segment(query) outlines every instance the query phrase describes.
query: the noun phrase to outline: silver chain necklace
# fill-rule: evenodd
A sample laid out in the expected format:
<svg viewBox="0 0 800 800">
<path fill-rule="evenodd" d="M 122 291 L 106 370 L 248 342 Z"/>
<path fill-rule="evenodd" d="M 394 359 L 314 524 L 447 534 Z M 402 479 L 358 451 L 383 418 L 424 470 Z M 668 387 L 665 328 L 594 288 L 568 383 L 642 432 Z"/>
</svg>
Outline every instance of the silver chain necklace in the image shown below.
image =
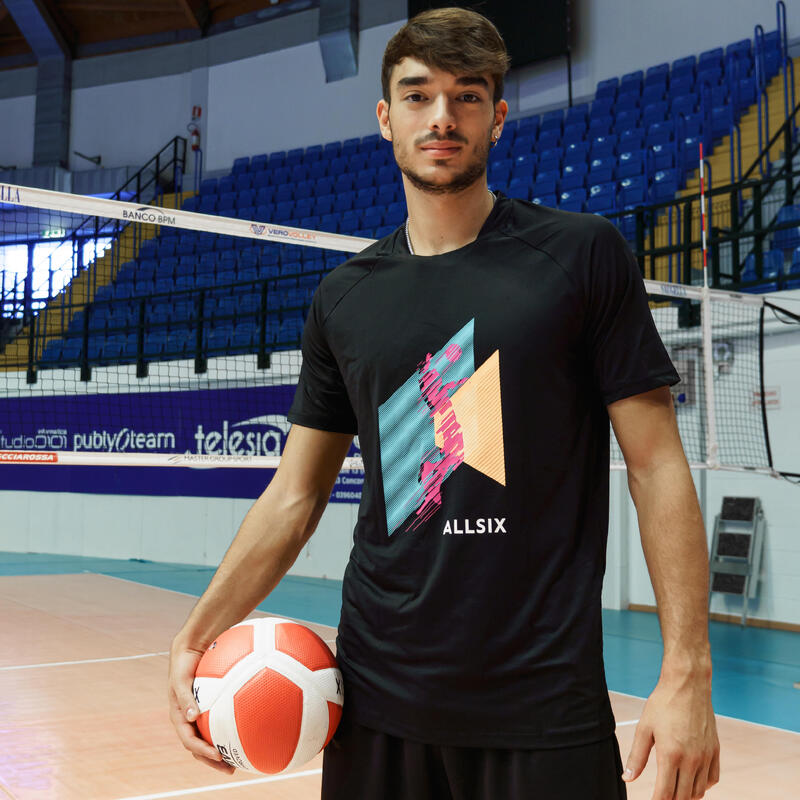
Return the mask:
<svg viewBox="0 0 800 800">
<path fill-rule="evenodd" d="M 408 249 L 411 255 L 415 255 L 414 251 L 412 247 L 409 232 L 409 219 L 407 216 L 404 226 L 405 236 Z M 493 191 L 489 190 L 489 194 L 491 195 L 493 202 L 493 206 L 495 202 L 496 204 L 497 197 Z"/>
</svg>

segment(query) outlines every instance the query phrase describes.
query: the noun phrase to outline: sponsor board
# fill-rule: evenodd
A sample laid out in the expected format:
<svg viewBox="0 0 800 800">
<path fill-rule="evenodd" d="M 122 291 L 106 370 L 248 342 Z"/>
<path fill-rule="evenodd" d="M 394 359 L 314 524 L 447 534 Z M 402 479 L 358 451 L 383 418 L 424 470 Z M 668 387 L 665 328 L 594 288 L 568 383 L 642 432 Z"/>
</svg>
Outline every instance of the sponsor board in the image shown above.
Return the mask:
<svg viewBox="0 0 800 800">
<path fill-rule="evenodd" d="M 58 463 L 58 454 L 53 452 L 26 452 L 0 451 L 0 463 Z"/>
<path fill-rule="evenodd" d="M 20 204 L 22 203 L 21 194 L 19 187 L 0 183 L 0 203 L 9 203 Z"/>
<path fill-rule="evenodd" d="M 272 473 L 257 463 L 258 457 L 281 457 L 291 426 L 286 416 L 295 392 L 294 384 L 244 388 L 119 394 L 0 398 L 0 453 L 7 454 L 0 463 L 62 463 L 62 470 L 74 473 L 67 483 L 70 491 L 224 497 L 258 497 Z M 186 468 L 139 466 L 72 466 L 58 461 L 58 451 L 93 454 L 166 454 L 171 464 Z M 347 471 L 339 475 L 331 496 L 331 502 L 359 503 L 363 484 L 363 471 Z M 54 485 L 64 486 L 65 477 L 32 480 L 29 472 L 27 489 L 55 492 Z M 25 478 L 3 474 L 2 486 L 11 482 L 16 489 Z M 235 469 L 253 461 L 254 469 Z M 354 443 L 349 456 L 361 454 Z M 203 471 L 197 467 L 220 467 Z M 131 481 L 131 470 L 139 475 Z"/>
</svg>

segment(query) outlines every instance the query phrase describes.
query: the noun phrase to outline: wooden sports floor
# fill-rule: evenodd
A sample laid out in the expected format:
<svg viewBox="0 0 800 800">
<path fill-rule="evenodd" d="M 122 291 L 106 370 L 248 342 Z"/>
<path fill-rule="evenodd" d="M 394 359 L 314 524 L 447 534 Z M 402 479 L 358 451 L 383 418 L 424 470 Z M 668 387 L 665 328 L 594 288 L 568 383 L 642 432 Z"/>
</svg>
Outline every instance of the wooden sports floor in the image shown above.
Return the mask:
<svg viewBox="0 0 800 800">
<path fill-rule="evenodd" d="M 293 774 L 265 777 L 239 772 L 229 778 L 194 761 L 179 743 L 168 720 L 166 698 L 167 652 L 171 639 L 194 603 L 193 596 L 99 573 L 17 575 L 0 578 L 0 800 L 140 800 L 167 798 L 197 798 L 289 800 L 319 798 L 321 756 Z M 800 796 L 800 733 L 721 716 L 718 721 L 722 750 L 722 781 L 705 796 L 722 800 L 789 800 Z M 631 745 L 635 725 L 644 703 L 640 697 L 611 693 L 623 762 Z M 628 790 L 630 800 L 650 800 L 655 779 L 655 756 L 645 772 Z M 331 645 L 336 632 L 329 626 L 310 624 Z"/>
</svg>

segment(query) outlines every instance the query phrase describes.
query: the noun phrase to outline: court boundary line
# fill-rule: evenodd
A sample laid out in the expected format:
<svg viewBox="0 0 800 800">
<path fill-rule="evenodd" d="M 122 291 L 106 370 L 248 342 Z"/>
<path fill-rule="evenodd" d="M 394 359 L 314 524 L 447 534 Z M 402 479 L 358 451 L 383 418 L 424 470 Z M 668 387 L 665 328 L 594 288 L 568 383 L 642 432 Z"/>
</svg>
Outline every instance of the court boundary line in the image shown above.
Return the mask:
<svg viewBox="0 0 800 800">
<path fill-rule="evenodd" d="M 72 574 L 90 574 L 134 584 L 135 585 L 173 593 L 192 598 L 199 599 L 200 596 L 189 593 L 137 581 L 103 573 L 85 570 L 80 573 L 69 573 Z M 322 625 L 333 630 L 338 632 L 337 627 L 313 621 L 295 617 L 286 617 L 292 621 L 299 622 L 308 625 Z M 261 611 L 255 608 L 252 613 L 264 614 L 266 617 L 271 615 L 267 612 Z M 326 638 L 325 643 L 335 642 L 335 639 L 327 640 Z"/>
<path fill-rule="evenodd" d="M 191 789 L 176 790 L 160 793 L 123 797 L 116 800 L 162 800 L 166 798 L 179 797 L 194 794 L 205 793 L 252 785 L 274 782 L 300 777 L 306 777 L 323 773 L 321 767 L 282 775 L 274 775 L 253 779 L 221 784 L 208 785 Z"/>
<path fill-rule="evenodd" d="M 800 731 L 796 731 L 789 729 L 769 725 L 762 723 L 721 714 L 715 712 L 715 717 L 719 718 L 756 726 L 767 729 L 779 732 L 792 734 L 796 736 L 800 736 Z M 621 696 L 644 701 L 646 702 L 648 698 L 614 690 L 609 690 L 610 693 L 617 694 Z"/>
<path fill-rule="evenodd" d="M 66 666 L 97 663 L 101 663 L 141 659 L 169 655 L 169 651 L 163 651 L 151 653 L 141 654 L 126 656 L 113 657 L 56 662 L 44 662 L 36 664 L 0 666 L 0 672 L 61 666 Z"/>
<path fill-rule="evenodd" d="M 79 575 L 83 574 L 94 575 L 150 588 L 173 593 L 192 598 L 199 599 L 199 596 L 184 592 L 120 577 L 100 572 L 94 572 L 90 570 L 84 570 L 79 573 L 64 573 Z M 716 717 L 744 723 L 779 732 L 788 733 L 800 737 L 800 732 L 789 729 L 721 714 L 715 712 Z M 637 695 L 609 689 L 612 693 L 622 696 L 647 702 L 648 698 Z M 308 620 L 292 617 L 292 620 L 306 624 L 319 625 L 326 627 L 334 627 Z M 139 800 L 139 798 L 125 798 L 121 800 Z M 335 640 L 325 640 L 327 644 L 336 641 Z M 268 612 L 258 612 L 268 616 Z M 158 797 L 166 797 L 170 795 L 161 795 Z"/>
</svg>

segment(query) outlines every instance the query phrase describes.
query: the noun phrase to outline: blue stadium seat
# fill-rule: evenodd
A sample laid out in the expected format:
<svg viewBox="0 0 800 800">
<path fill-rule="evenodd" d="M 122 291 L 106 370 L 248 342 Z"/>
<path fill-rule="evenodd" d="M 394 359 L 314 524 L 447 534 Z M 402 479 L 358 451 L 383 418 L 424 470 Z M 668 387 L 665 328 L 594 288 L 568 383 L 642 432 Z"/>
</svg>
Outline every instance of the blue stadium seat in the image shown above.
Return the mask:
<svg viewBox="0 0 800 800">
<path fill-rule="evenodd" d="M 232 175 L 222 176 L 218 181 L 218 194 L 230 193 L 235 191 L 235 180 Z"/>
<path fill-rule="evenodd" d="M 320 228 L 322 231 L 333 232 L 338 232 L 339 226 L 340 214 L 325 213 L 320 216 Z"/>
<path fill-rule="evenodd" d="M 376 169 L 371 168 L 367 168 L 358 171 L 356 175 L 353 188 L 357 191 L 358 190 L 368 188 L 374 185 L 376 177 Z"/>
<path fill-rule="evenodd" d="M 578 162 L 571 164 L 566 164 L 563 168 L 561 181 L 560 183 L 562 191 L 570 191 L 584 187 L 588 168 L 586 162 Z"/>
<path fill-rule="evenodd" d="M 618 163 L 617 176 L 619 179 L 640 175 L 644 172 L 646 152 L 643 150 L 631 150 L 622 152 L 618 155 Z"/>
<path fill-rule="evenodd" d="M 316 183 L 312 180 L 306 180 L 295 184 L 293 196 L 296 201 L 313 197 L 316 190 Z"/>
<path fill-rule="evenodd" d="M 614 126 L 614 119 L 611 115 L 604 117 L 597 117 L 592 119 L 587 130 L 587 136 L 591 139 L 600 136 L 609 134 Z"/>
<path fill-rule="evenodd" d="M 328 195 L 334 192 L 335 179 L 331 177 L 327 177 L 321 179 L 314 184 L 314 188 L 313 195 L 317 197 Z"/>
<path fill-rule="evenodd" d="M 672 100 L 670 106 L 670 114 L 673 116 L 694 114 L 697 108 L 697 97 L 693 93 L 676 96 Z"/>
<path fill-rule="evenodd" d="M 591 146 L 589 142 L 574 142 L 565 144 L 564 151 L 564 164 L 569 164 L 585 162 L 588 157 Z"/>
<path fill-rule="evenodd" d="M 510 179 L 512 168 L 514 162 L 510 159 L 505 159 L 498 162 L 490 163 L 488 171 L 488 179 L 490 183 L 504 182 L 508 182 Z"/>
<path fill-rule="evenodd" d="M 265 187 L 271 186 L 271 173 L 266 169 L 253 174 L 253 188 L 258 191 Z"/>
<path fill-rule="evenodd" d="M 358 152 L 358 148 L 360 144 L 360 139 L 356 138 L 350 138 L 343 141 L 341 152 L 341 156 L 347 158 Z"/>
<path fill-rule="evenodd" d="M 672 62 L 671 73 L 671 82 L 681 76 L 689 76 L 694 77 L 696 64 L 696 57 L 693 55 L 680 58 Z"/>
<path fill-rule="evenodd" d="M 654 201 L 659 201 L 672 199 L 678 190 L 678 179 L 675 169 L 669 170 L 660 170 L 655 173 L 653 177 L 652 195 Z"/>
<path fill-rule="evenodd" d="M 538 161 L 539 169 L 546 171 L 560 171 L 563 152 L 561 148 L 550 148 L 545 150 L 541 150 L 538 155 Z"/>
<path fill-rule="evenodd" d="M 675 154 L 676 152 L 675 143 L 657 144 L 650 146 L 647 151 L 650 155 L 652 169 L 657 170 L 669 169 L 675 166 Z"/>
<path fill-rule="evenodd" d="M 384 220 L 384 224 L 396 227 L 403 223 L 407 216 L 407 212 L 405 202 L 397 201 L 388 206 Z"/>
<path fill-rule="evenodd" d="M 288 182 L 277 186 L 275 193 L 275 203 L 285 202 L 293 199 L 294 195 L 294 185 Z"/>
<path fill-rule="evenodd" d="M 618 145 L 618 136 L 615 134 L 606 134 L 608 135 L 598 136 L 593 138 L 590 145 L 590 155 L 592 159 L 612 156 L 616 152 Z"/>
<path fill-rule="evenodd" d="M 559 208 L 563 210 L 578 212 L 583 212 L 587 198 L 587 193 L 585 189 L 580 188 L 568 191 L 562 191 L 559 197 Z"/>
<path fill-rule="evenodd" d="M 777 249 L 784 250 L 794 249 L 800 246 L 800 206 L 793 206 L 785 206 L 779 210 L 776 219 L 776 225 L 786 225 L 793 222 L 797 225 L 785 229 L 776 231 L 773 237 L 773 247 Z"/>
<path fill-rule="evenodd" d="M 644 205 L 647 201 L 648 188 L 646 178 L 641 175 L 622 178 L 619 183 L 619 200 L 622 207 L 629 206 Z"/>
<path fill-rule="evenodd" d="M 306 165 L 301 163 L 291 167 L 290 180 L 293 183 L 297 183 L 306 179 L 308 175 L 309 167 Z"/>
<path fill-rule="evenodd" d="M 721 71 L 723 64 L 724 53 L 722 47 L 718 47 L 700 53 L 697 62 L 698 73 L 704 69 L 711 67 L 718 67 Z"/>
<path fill-rule="evenodd" d="M 586 135 L 587 127 L 585 123 L 579 123 L 566 125 L 564 129 L 563 142 L 564 146 L 572 142 L 578 142 L 583 141 Z"/>
<path fill-rule="evenodd" d="M 181 208 L 187 211 L 198 211 L 200 202 L 200 196 L 193 196 L 183 201 Z M 174 229 L 167 229 L 170 230 L 176 230 Z"/>
<path fill-rule="evenodd" d="M 625 93 L 634 91 L 641 94 L 641 92 L 644 76 L 643 70 L 637 70 L 623 75 L 620 80 L 619 93 L 621 95 Z"/>
<path fill-rule="evenodd" d="M 604 97 L 615 97 L 619 84 L 619 78 L 615 77 L 598 82 L 595 95 L 597 98 Z"/>
<path fill-rule="evenodd" d="M 304 148 L 298 147 L 287 150 L 286 159 L 285 163 L 287 167 L 293 167 L 301 163 L 304 155 Z"/>
<path fill-rule="evenodd" d="M 218 182 L 217 178 L 209 178 L 201 181 L 200 188 L 200 195 L 216 194 Z"/>
<path fill-rule="evenodd" d="M 538 155 L 534 153 L 517 156 L 511 163 L 511 178 L 520 177 L 532 178 L 535 172 L 538 162 Z"/>
<path fill-rule="evenodd" d="M 250 171 L 254 173 L 262 171 L 266 169 L 268 164 L 268 155 L 264 153 L 258 154 L 252 157 L 250 163 Z"/>
<path fill-rule="evenodd" d="M 351 190 L 347 190 L 345 191 L 340 191 L 336 198 L 333 208 L 334 213 L 342 213 L 351 209 L 352 209 L 355 201 L 355 191 Z"/>
<path fill-rule="evenodd" d="M 586 205 L 586 210 L 593 213 L 600 212 L 606 212 L 615 209 L 616 205 L 616 183 L 611 182 L 606 183 L 591 185 L 589 189 L 589 193 Z"/>
<path fill-rule="evenodd" d="M 665 144 L 669 142 L 673 139 L 674 131 L 674 123 L 671 119 L 666 121 L 654 122 L 647 127 L 647 135 L 645 140 L 648 147 L 657 144 Z"/>
<path fill-rule="evenodd" d="M 338 141 L 330 142 L 324 145 L 322 160 L 329 160 L 341 156 L 342 147 L 342 143 Z"/>
<path fill-rule="evenodd" d="M 273 221 L 277 223 L 283 224 L 292 219 L 294 211 L 294 201 L 288 200 L 276 203 Z"/>
<path fill-rule="evenodd" d="M 249 173 L 243 173 L 236 175 L 234 183 L 235 191 L 240 192 L 247 189 L 250 189 L 253 185 L 254 176 Z"/>
<path fill-rule="evenodd" d="M 557 196 L 554 194 L 538 195 L 531 195 L 531 202 L 534 204 L 546 206 L 552 208 L 556 208 L 558 203 Z"/>
<path fill-rule="evenodd" d="M 341 217 L 339 231 L 343 233 L 351 235 L 361 227 L 362 213 L 356 209 L 352 209 L 344 212 Z"/>
<path fill-rule="evenodd" d="M 511 151 L 512 158 L 516 158 L 517 156 L 532 153 L 535 145 L 535 138 L 533 134 L 526 133 L 522 135 L 518 134 L 514 141 Z"/>
<path fill-rule="evenodd" d="M 543 170 L 537 170 L 536 177 L 531 189 L 531 194 L 539 196 L 548 195 L 555 195 L 557 190 L 557 185 L 560 178 L 560 173 L 556 170 L 545 171 Z"/>
<path fill-rule="evenodd" d="M 638 108 L 631 108 L 629 109 L 621 110 L 617 113 L 614 124 L 614 128 L 618 133 L 626 129 L 637 127 L 640 125 L 641 114 Z"/>
<path fill-rule="evenodd" d="M 241 157 L 235 159 L 233 163 L 232 174 L 237 175 L 247 172 L 250 166 L 250 157 Z"/>
<path fill-rule="evenodd" d="M 313 145 L 306 148 L 302 158 L 302 163 L 306 165 L 312 164 L 320 160 L 323 154 L 323 145 Z"/>
<path fill-rule="evenodd" d="M 365 208 L 363 219 L 363 223 L 366 227 L 374 229 L 380 227 L 383 223 L 383 214 L 384 212 L 383 207 L 377 206 Z"/>
<path fill-rule="evenodd" d="M 354 204 L 354 208 L 359 209 L 366 209 L 375 205 L 377 194 L 377 190 L 374 186 L 357 190 L 356 196 Z"/>
<path fill-rule="evenodd" d="M 542 150 L 559 146 L 561 141 L 561 133 L 560 129 L 552 128 L 553 129 L 544 130 L 540 132 L 537 142 L 537 150 Z"/>
<path fill-rule="evenodd" d="M 605 184 L 611 182 L 614 178 L 617 165 L 617 159 L 613 156 L 600 156 L 592 158 L 589 165 L 589 171 L 587 181 L 590 185 Z"/>
<path fill-rule="evenodd" d="M 645 106 L 642 113 L 642 124 L 646 127 L 656 122 L 660 122 L 666 120 L 668 109 L 668 105 L 666 102 L 662 101 Z"/>
<path fill-rule="evenodd" d="M 524 200 L 529 200 L 531 193 L 531 180 L 526 177 L 518 177 L 510 180 L 507 190 L 507 196 Z"/>
<path fill-rule="evenodd" d="M 662 63 L 648 68 L 645 75 L 644 85 L 648 86 L 656 84 L 664 83 L 668 80 L 670 68 L 668 63 Z"/>
<path fill-rule="evenodd" d="M 643 108 L 650 104 L 663 101 L 667 93 L 666 84 L 645 86 L 642 92 L 640 106 Z"/>
<path fill-rule="evenodd" d="M 567 109 L 566 115 L 564 119 L 564 124 L 565 126 L 576 123 L 587 123 L 589 112 L 589 103 L 579 103 Z"/>
<path fill-rule="evenodd" d="M 691 94 L 695 96 L 694 87 L 694 74 L 684 74 L 686 75 L 673 77 L 670 82 L 668 94 L 669 98 L 673 99 L 678 96 Z"/>
</svg>

